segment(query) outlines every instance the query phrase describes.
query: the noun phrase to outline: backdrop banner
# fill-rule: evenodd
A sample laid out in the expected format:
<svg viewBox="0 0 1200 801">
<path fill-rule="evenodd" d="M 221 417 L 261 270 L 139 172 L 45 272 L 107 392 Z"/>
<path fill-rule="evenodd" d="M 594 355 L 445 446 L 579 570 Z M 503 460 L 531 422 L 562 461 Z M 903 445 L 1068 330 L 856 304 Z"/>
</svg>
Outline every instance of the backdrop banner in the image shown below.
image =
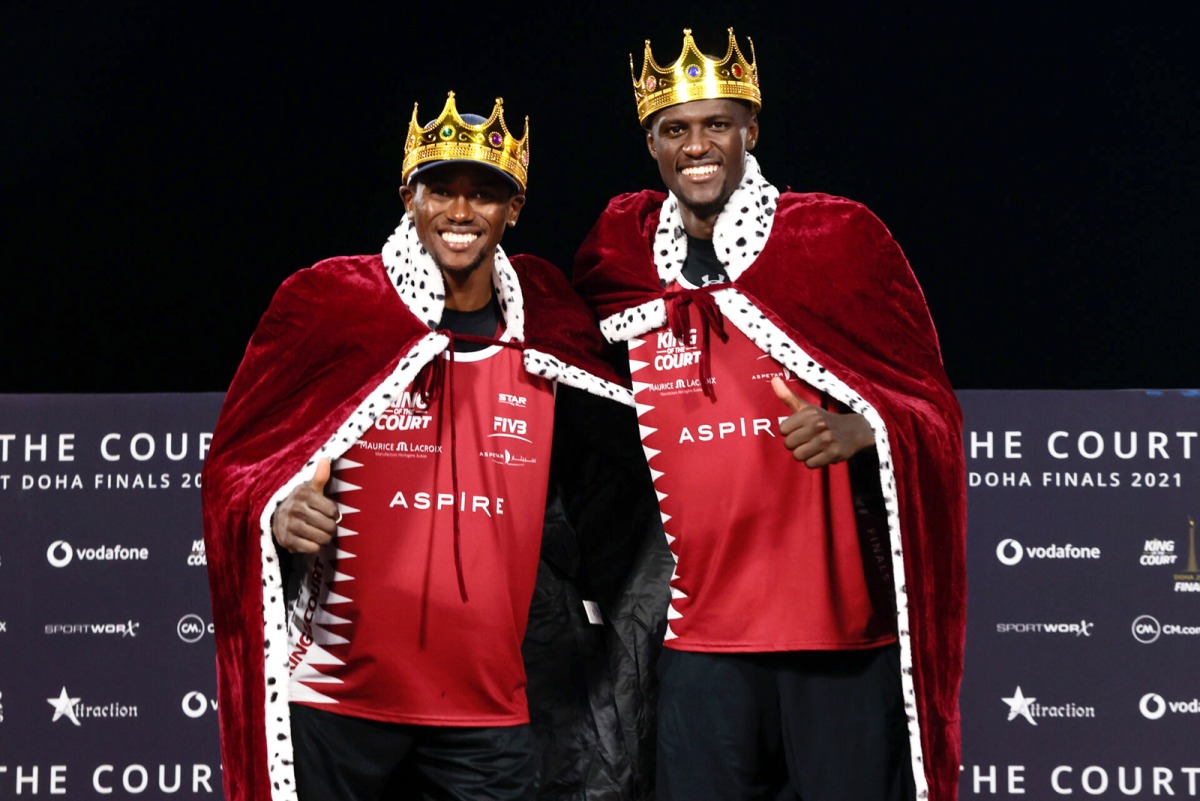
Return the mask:
<svg viewBox="0 0 1200 801">
<path fill-rule="evenodd" d="M 962 700 L 963 740 L 962 798 L 1200 797 L 1200 580 L 1194 519 L 1200 514 L 1200 391 L 963 391 L 969 494 L 967 655 Z M 199 475 L 223 395 L 0 395 L 0 798 L 222 798 L 212 635 L 199 509 Z"/>
</svg>

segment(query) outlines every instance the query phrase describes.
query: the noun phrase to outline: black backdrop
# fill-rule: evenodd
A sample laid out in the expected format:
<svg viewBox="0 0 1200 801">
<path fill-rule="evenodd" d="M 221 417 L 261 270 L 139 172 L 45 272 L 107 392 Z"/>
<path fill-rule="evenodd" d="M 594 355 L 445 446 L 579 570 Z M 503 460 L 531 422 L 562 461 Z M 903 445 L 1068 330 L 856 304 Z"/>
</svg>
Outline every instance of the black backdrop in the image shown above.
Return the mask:
<svg viewBox="0 0 1200 801">
<path fill-rule="evenodd" d="M 608 196 L 658 183 L 636 126 L 627 62 L 650 37 L 662 62 L 677 56 L 684 25 L 707 51 L 723 49 L 726 25 L 755 39 L 765 94 L 759 162 L 775 184 L 850 196 L 872 206 L 904 246 L 927 292 L 953 382 L 961 388 L 1193 386 L 1199 198 L 1197 63 L 1189 25 L 1161 10 L 1075 11 L 1008 5 L 950 11 L 851 4 L 746 4 L 717 11 L 626 2 L 561 4 L 549 10 L 520 3 L 246 5 L 116 0 L 105 3 L 6 3 L 0 13 L 0 186 L 4 207 L 4 290 L 0 294 L 0 392 L 223 391 L 269 295 L 287 274 L 329 255 L 377 251 L 398 218 L 397 186 L 404 130 L 415 100 L 433 114 L 452 88 L 466 105 L 483 108 L 503 94 L 511 119 L 528 113 L 532 121 L 531 202 L 505 247 L 544 255 L 565 266 Z"/>
</svg>

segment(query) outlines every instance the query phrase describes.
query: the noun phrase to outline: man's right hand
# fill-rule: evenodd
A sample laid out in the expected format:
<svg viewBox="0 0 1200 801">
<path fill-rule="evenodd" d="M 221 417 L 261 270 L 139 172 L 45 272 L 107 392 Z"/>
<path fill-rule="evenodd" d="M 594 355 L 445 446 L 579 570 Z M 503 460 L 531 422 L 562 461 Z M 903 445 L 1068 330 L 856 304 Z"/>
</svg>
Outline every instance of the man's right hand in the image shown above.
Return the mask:
<svg viewBox="0 0 1200 801">
<path fill-rule="evenodd" d="M 277 508 L 272 518 L 272 532 L 277 543 L 288 552 L 299 554 L 310 554 L 332 541 L 337 528 L 338 508 L 336 503 L 324 495 L 324 488 L 330 477 L 331 471 L 330 460 L 322 458 L 318 461 L 314 475 L 310 481 L 295 488 Z"/>
</svg>

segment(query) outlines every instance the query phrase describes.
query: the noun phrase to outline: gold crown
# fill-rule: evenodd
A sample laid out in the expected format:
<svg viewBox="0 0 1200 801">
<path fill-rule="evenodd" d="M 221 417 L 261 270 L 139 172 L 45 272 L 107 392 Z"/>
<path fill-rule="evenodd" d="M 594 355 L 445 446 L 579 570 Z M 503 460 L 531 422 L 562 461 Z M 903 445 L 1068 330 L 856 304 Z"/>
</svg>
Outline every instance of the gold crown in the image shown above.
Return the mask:
<svg viewBox="0 0 1200 801">
<path fill-rule="evenodd" d="M 747 61 L 741 52 L 735 39 L 733 28 L 728 28 L 729 42 L 725 56 L 720 61 L 705 55 L 698 50 L 689 29 L 684 29 L 683 49 L 678 59 L 671 65 L 665 68 L 659 66 L 653 57 L 650 41 L 646 39 L 641 79 L 634 78 L 633 85 L 639 120 L 643 125 L 649 116 L 662 108 L 698 99 L 730 98 L 748 101 L 756 112 L 761 108 L 761 95 L 752 40 L 747 36 L 753 61 Z M 633 77 L 633 58 L 630 54 L 630 70 Z"/>
<path fill-rule="evenodd" d="M 464 121 L 456 109 L 455 93 L 451 91 L 439 118 L 423 128 L 418 121 L 418 109 L 415 103 L 405 146 L 405 153 L 402 165 L 402 180 L 406 183 L 415 168 L 430 162 L 454 160 L 467 160 L 476 161 L 500 170 L 515 181 L 520 191 L 525 192 L 529 159 L 528 132 L 528 117 L 525 118 L 525 129 L 520 140 L 515 139 L 507 128 L 503 116 L 503 98 L 497 98 L 491 116 L 482 123 L 475 124 Z"/>
</svg>

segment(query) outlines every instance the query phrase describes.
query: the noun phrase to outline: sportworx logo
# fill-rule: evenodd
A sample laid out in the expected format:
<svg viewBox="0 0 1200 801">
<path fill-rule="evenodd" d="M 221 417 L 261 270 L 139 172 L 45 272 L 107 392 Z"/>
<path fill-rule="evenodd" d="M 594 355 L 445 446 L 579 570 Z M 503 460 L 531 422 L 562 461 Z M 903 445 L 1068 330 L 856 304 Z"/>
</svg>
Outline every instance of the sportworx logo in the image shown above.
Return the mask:
<svg viewBox="0 0 1200 801">
<path fill-rule="evenodd" d="M 997 633 L 1015 633 L 1019 634 L 1032 633 L 1061 634 L 1090 637 L 1095 624 L 1084 619 L 1077 623 L 997 623 L 996 627 Z"/>
<path fill-rule="evenodd" d="M 1144 717 L 1151 720 L 1157 720 L 1169 713 L 1174 714 L 1200 714 L 1200 699 L 1193 698 L 1189 701 L 1167 701 L 1160 695 L 1156 693 L 1147 693 L 1139 700 L 1139 710 Z"/>
<path fill-rule="evenodd" d="M 136 637 L 137 631 L 140 627 L 141 623 L 130 620 L 124 623 L 87 623 L 65 624 L 46 624 L 44 631 L 46 635 L 78 635 L 82 634 L 119 636 L 123 638 L 128 637 Z"/>
<path fill-rule="evenodd" d="M 207 634 L 212 634 L 214 629 L 213 624 L 206 622 L 196 614 L 186 614 L 177 622 L 177 633 L 180 639 L 187 643 L 197 643 Z"/>
<path fill-rule="evenodd" d="M 1155 642 L 1163 635 L 1172 636 L 1200 636 L 1200 626 L 1187 626 L 1175 624 L 1162 624 L 1154 617 L 1150 615 L 1142 615 L 1134 620 L 1131 628 L 1134 638 L 1145 645 Z"/>
<path fill-rule="evenodd" d="M 217 712 L 217 699 L 210 700 L 203 694 L 197 691 L 193 691 L 186 694 L 183 698 L 181 704 L 182 711 L 187 717 L 195 719 L 204 716 L 208 711 Z"/>
<path fill-rule="evenodd" d="M 83 548 L 75 548 L 69 543 L 63 540 L 57 540 L 50 545 L 46 553 L 48 562 L 55 568 L 63 568 L 74 560 L 85 561 L 143 561 L 148 560 L 148 548 L 132 548 L 119 545 L 113 546 L 102 546 Z"/>
<path fill-rule="evenodd" d="M 1047 546 L 1026 547 L 1016 540 L 1009 538 L 1003 540 L 997 545 L 996 556 L 1001 563 L 1008 566 L 1016 565 L 1024 559 L 1039 560 L 1088 560 L 1101 558 L 1101 550 L 1097 547 L 1082 547 L 1069 544 L 1063 545 L 1052 544 Z"/>
</svg>

